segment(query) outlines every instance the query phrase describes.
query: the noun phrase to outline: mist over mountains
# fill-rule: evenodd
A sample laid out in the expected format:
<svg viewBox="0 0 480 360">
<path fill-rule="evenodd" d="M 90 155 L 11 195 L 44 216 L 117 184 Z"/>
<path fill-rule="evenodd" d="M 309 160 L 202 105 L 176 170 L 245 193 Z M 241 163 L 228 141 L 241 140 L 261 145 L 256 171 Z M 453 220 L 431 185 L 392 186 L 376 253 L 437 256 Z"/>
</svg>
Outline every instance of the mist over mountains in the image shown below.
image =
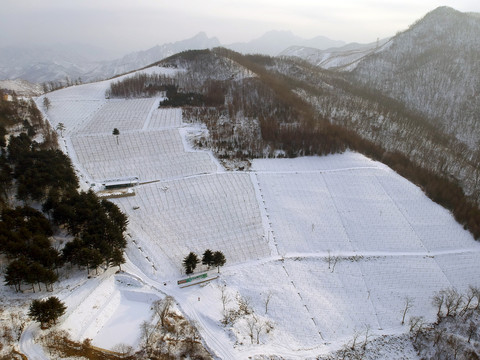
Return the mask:
<svg viewBox="0 0 480 360">
<path fill-rule="evenodd" d="M 216 37 L 208 37 L 203 31 L 193 37 L 185 40 L 155 46 L 143 51 L 133 52 L 119 58 L 114 58 L 112 53 L 95 47 L 77 44 L 73 45 L 43 46 L 33 48 L 11 47 L 0 49 L 0 79 L 23 79 L 35 83 L 41 83 L 51 81 L 65 81 L 67 77 L 73 81 L 80 79 L 83 83 L 108 78 L 146 66 L 164 58 L 185 50 L 210 49 L 219 46 L 223 46 L 242 53 L 258 53 L 273 56 L 277 55 L 285 49 L 293 45 L 306 46 L 321 49 L 343 45 L 344 42 L 331 40 L 325 37 L 319 36 L 312 39 L 303 39 L 288 31 L 271 31 L 258 38 L 246 43 L 236 43 L 229 45 L 222 45 Z"/>
</svg>

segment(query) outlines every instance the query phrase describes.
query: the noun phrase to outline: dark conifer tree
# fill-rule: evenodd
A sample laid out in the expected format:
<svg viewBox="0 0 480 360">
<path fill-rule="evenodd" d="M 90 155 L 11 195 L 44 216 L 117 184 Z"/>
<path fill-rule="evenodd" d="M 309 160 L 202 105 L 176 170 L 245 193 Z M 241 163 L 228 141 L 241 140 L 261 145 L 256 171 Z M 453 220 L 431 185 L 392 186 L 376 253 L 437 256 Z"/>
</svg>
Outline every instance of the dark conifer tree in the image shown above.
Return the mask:
<svg viewBox="0 0 480 360">
<path fill-rule="evenodd" d="M 183 264 L 186 274 L 192 274 L 196 267 L 199 262 L 198 256 L 195 253 L 191 252 L 184 258 L 183 263 Z"/>
<path fill-rule="evenodd" d="M 226 263 L 226 259 L 224 255 L 221 251 L 216 251 L 213 255 L 213 266 L 216 266 L 218 269 L 218 273 L 221 266 L 222 266 Z"/>
<path fill-rule="evenodd" d="M 202 259 L 202 264 L 207 266 L 209 267 L 213 265 L 214 254 L 213 253 L 210 249 L 207 249 L 204 253 Z"/>
<path fill-rule="evenodd" d="M 55 324 L 58 318 L 65 313 L 66 307 L 57 297 L 50 297 L 45 300 L 33 300 L 29 308 L 28 315 L 36 321 L 40 322 L 42 328 L 49 327 L 52 323 Z"/>
</svg>

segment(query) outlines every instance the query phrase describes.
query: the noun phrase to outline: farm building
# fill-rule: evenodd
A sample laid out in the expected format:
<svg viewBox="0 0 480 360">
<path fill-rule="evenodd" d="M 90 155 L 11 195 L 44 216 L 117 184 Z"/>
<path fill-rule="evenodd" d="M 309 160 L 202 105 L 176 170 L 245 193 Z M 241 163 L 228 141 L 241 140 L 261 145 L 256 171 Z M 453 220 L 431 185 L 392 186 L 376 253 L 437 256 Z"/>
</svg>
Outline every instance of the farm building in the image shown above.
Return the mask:
<svg viewBox="0 0 480 360">
<path fill-rule="evenodd" d="M 102 185 L 105 190 L 109 190 L 126 188 L 135 186 L 139 184 L 139 180 L 137 176 L 133 177 L 128 177 L 116 179 L 103 180 Z"/>
</svg>

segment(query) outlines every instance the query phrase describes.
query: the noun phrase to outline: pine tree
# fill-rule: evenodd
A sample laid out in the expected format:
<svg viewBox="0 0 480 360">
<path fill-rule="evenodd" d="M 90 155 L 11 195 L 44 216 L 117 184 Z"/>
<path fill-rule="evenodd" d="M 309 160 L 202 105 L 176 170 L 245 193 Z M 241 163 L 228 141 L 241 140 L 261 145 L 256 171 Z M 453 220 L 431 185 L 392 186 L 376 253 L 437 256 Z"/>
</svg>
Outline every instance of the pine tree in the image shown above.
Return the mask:
<svg viewBox="0 0 480 360">
<path fill-rule="evenodd" d="M 192 274 L 196 267 L 199 262 L 198 256 L 195 253 L 191 252 L 184 258 L 183 263 L 183 265 L 185 269 L 186 274 Z"/>
<path fill-rule="evenodd" d="M 31 317 L 36 321 L 40 322 L 42 328 L 49 327 L 52 323 L 55 324 L 58 318 L 65 313 L 66 307 L 57 297 L 50 297 L 45 300 L 33 300 L 30 306 L 28 314 Z"/>
<path fill-rule="evenodd" d="M 217 267 L 219 272 L 220 267 L 224 265 L 226 263 L 226 259 L 224 255 L 221 251 L 216 251 L 213 255 L 213 261 L 212 265 Z"/>
<path fill-rule="evenodd" d="M 114 128 L 112 133 L 116 138 L 117 145 L 119 144 L 118 139 L 118 138 L 120 134 L 120 130 L 119 132 L 118 128 Z"/>
<path fill-rule="evenodd" d="M 204 253 L 202 259 L 202 263 L 203 265 L 207 265 L 209 267 L 213 265 L 213 252 L 209 249 L 207 249 Z"/>
<path fill-rule="evenodd" d="M 21 290 L 21 284 L 25 279 L 28 271 L 25 259 L 19 259 L 11 262 L 7 267 L 5 275 L 5 284 L 14 286 L 17 292 Z"/>
<path fill-rule="evenodd" d="M 115 248 L 112 253 L 110 260 L 112 266 L 118 266 L 120 271 L 121 271 L 121 265 L 126 262 L 122 250 L 118 248 Z"/>
</svg>

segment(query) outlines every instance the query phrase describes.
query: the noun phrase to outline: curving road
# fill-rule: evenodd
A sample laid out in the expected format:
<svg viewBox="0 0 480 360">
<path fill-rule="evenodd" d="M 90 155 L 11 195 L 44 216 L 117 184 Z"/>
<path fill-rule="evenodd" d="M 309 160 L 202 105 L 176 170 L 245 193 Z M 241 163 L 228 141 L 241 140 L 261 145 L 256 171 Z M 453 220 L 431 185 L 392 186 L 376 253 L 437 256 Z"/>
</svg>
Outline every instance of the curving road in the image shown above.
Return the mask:
<svg viewBox="0 0 480 360">
<path fill-rule="evenodd" d="M 42 346 L 34 342 L 34 336 L 39 330 L 39 325 L 36 323 L 30 323 L 24 330 L 20 338 L 19 344 L 20 348 L 20 352 L 24 354 L 30 360 L 51 360 L 44 352 Z"/>
</svg>

